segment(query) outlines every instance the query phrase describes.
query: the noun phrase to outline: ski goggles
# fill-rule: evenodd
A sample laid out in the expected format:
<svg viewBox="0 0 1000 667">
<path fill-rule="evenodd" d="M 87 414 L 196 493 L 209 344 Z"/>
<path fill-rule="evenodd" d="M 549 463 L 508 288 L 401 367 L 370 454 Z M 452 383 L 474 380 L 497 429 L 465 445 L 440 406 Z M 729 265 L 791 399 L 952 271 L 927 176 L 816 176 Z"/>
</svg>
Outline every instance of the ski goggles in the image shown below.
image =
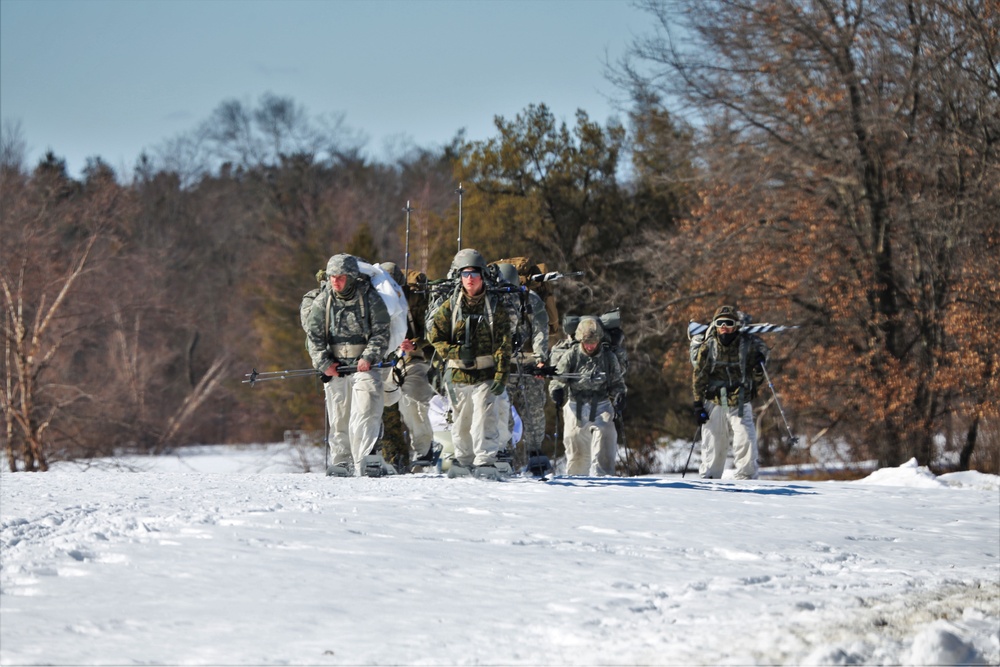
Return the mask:
<svg viewBox="0 0 1000 667">
<path fill-rule="evenodd" d="M 477 278 L 481 277 L 481 272 L 478 270 L 461 270 L 460 274 L 462 278 Z"/>
<path fill-rule="evenodd" d="M 714 321 L 717 328 L 730 328 L 735 327 L 736 323 L 734 319 L 718 319 Z"/>
</svg>

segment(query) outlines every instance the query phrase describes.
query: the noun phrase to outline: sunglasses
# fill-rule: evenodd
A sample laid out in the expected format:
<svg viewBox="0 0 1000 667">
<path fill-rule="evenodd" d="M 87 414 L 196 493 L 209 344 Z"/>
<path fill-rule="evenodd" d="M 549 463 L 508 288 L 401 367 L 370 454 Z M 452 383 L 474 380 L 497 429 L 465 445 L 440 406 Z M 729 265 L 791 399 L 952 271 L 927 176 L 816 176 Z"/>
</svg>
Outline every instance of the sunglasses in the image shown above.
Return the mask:
<svg viewBox="0 0 1000 667">
<path fill-rule="evenodd" d="M 481 272 L 477 270 L 463 270 L 460 272 L 462 278 L 477 278 L 481 277 Z"/>
<path fill-rule="evenodd" d="M 716 328 L 729 328 L 734 327 L 736 323 L 733 319 L 719 319 L 715 321 Z"/>
</svg>

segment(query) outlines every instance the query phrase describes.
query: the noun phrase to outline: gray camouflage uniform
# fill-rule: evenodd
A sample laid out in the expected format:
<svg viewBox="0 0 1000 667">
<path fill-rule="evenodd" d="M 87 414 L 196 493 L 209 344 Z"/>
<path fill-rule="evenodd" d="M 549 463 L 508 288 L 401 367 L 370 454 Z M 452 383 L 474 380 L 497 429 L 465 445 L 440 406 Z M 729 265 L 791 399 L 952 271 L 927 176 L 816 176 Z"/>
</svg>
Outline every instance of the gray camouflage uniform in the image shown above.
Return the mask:
<svg viewBox="0 0 1000 667">
<path fill-rule="evenodd" d="M 550 384 L 550 393 L 554 399 L 560 394 L 565 394 L 566 401 L 562 409 L 568 475 L 586 475 L 597 476 L 614 474 L 617 451 L 617 432 L 614 422 L 614 405 L 627 391 L 621 366 L 615 354 L 605 344 L 599 344 L 593 355 L 587 354 L 581 345 L 588 340 L 600 341 L 603 330 L 599 320 L 594 317 L 583 317 L 574 335 L 580 343 L 565 351 L 557 363 L 557 375 Z M 583 377 L 575 379 L 565 379 L 558 377 L 576 373 Z"/>
<path fill-rule="evenodd" d="M 388 351 L 390 318 L 385 303 L 358 268 L 357 258 L 341 253 L 330 258 L 326 273 L 331 279 L 331 287 L 314 301 L 307 318 L 307 347 L 314 367 L 322 373 L 334 363 L 344 366 L 353 365 L 362 357 L 373 365 L 382 361 Z M 355 372 L 344 376 L 330 377 L 325 387 L 326 403 L 330 424 L 330 466 L 343 465 L 359 474 L 362 459 L 374 449 L 379 440 L 384 402 L 382 377 L 378 367 L 366 372 Z M 338 293 L 332 289 L 332 277 L 339 275 L 348 275 L 348 283 L 343 292 Z"/>
<path fill-rule="evenodd" d="M 529 456 L 540 453 L 546 426 L 545 412 L 546 396 L 545 379 L 530 374 L 539 362 L 544 363 L 548 362 L 549 320 L 544 302 L 535 292 L 528 290 L 523 297 L 518 292 L 511 295 L 515 308 L 515 349 L 511 360 L 520 374 L 511 373 L 507 387 L 510 402 L 515 406 L 522 422 L 525 448 Z M 513 429 L 513 418 L 511 414 L 509 428 Z"/>
</svg>

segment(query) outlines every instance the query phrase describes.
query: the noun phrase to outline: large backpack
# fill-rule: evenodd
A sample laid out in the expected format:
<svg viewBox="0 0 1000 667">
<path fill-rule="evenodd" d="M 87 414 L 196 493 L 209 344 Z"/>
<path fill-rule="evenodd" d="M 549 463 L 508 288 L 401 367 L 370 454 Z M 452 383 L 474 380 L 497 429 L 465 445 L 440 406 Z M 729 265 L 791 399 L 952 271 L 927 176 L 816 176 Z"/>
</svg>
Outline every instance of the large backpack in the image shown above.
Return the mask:
<svg viewBox="0 0 1000 667">
<path fill-rule="evenodd" d="M 407 317 L 407 305 L 403 290 L 387 272 L 379 266 L 358 260 L 359 268 L 362 274 L 358 277 L 359 289 L 366 291 L 373 288 L 385 304 L 390 316 L 389 352 L 396 350 L 406 337 Z M 315 275 L 322 285 L 305 293 L 300 302 L 300 323 L 303 330 L 307 330 L 309 312 L 318 298 L 324 304 L 330 297 L 330 288 L 325 276 L 325 271 L 320 271 Z"/>
<path fill-rule="evenodd" d="M 528 278 L 532 275 L 544 274 L 548 271 L 544 263 L 532 263 L 529 257 L 514 257 L 497 260 L 494 264 L 509 263 L 515 267 L 521 280 L 521 284 L 528 287 L 540 297 L 545 305 L 549 323 L 548 336 L 551 350 L 560 340 L 559 316 L 556 300 L 549 285 L 545 283 L 535 283 L 529 284 Z"/>
<path fill-rule="evenodd" d="M 608 347 L 615 355 L 624 373 L 628 371 L 628 358 L 625 341 L 625 334 L 621 325 L 620 309 L 616 308 L 598 316 L 604 330 L 602 344 Z M 568 315 L 563 320 L 562 329 L 565 334 L 550 350 L 550 365 L 556 366 L 563 355 L 577 343 L 574 337 L 576 328 L 582 316 Z"/>
</svg>

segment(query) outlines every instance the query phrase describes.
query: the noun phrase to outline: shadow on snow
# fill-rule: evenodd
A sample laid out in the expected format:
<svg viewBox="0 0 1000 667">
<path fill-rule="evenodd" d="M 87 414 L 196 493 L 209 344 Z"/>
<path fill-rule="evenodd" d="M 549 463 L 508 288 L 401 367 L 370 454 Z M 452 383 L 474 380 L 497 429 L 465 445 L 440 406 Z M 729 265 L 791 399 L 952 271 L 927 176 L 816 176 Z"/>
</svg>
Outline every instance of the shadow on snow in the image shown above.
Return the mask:
<svg viewBox="0 0 1000 667">
<path fill-rule="evenodd" d="M 605 477 L 556 477 L 547 482 L 551 485 L 586 487 L 617 487 L 683 489 L 691 489 L 704 491 L 738 493 L 748 493 L 762 495 L 817 495 L 816 491 L 809 486 L 792 484 L 779 486 L 749 486 L 741 483 L 716 480 L 682 481 L 674 481 L 658 479 Z"/>
</svg>

